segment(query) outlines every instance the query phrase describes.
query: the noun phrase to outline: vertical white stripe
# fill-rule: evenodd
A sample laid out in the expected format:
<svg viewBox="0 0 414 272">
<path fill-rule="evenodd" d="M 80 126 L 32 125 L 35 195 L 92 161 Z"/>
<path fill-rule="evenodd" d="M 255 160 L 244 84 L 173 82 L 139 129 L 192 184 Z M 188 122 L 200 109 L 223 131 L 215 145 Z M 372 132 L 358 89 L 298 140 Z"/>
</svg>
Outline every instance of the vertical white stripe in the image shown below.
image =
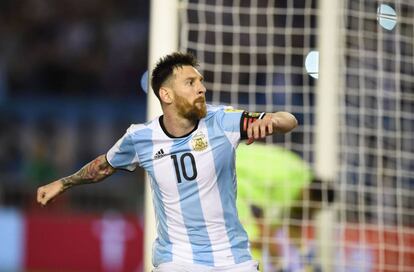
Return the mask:
<svg viewBox="0 0 414 272">
<path fill-rule="evenodd" d="M 155 177 L 158 182 L 168 180 L 158 185 L 163 199 L 165 212 L 167 219 L 168 232 L 169 238 L 173 246 L 172 248 L 173 262 L 192 262 L 193 258 L 192 249 L 185 226 L 182 213 L 181 212 L 180 199 L 173 162 L 167 155 L 166 158 L 154 160 L 153 164 Z M 164 143 L 154 145 L 154 154 L 162 148 L 165 154 L 169 154 L 173 143 L 171 139 L 169 144 Z M 170 179 L 164 177 L 171 177 Z"/>
<path fill-rule="evenodd" d="M 199 154 L 194 152 L 197 167 L 200 165 L 197 180 L 199 187 L 199 192 L 201 205 L 206 222 L 206 226 L 212 246 L 215 263 L 216 266 L 225 265 L 229 265 L 229 263 L 234 263 L 233 255 L 231 251 L 231 247 L 225 226 L 225 222 L 223 213 L 223 209 L 219 189 L 217 185 L 217 178 L 215 169 L 209 167 L 208 168 L 202 168 L 202 166 L 209 166 L 214 167 L 215 163 L 212 151 L 210 145 L 206 151 Z M 203 120 L 199 125 L 199 129 L 209 138 L 207 129 Z"/>
<path fill-rule="evenodd" d="M 225 134 L 228 139 L 234 148 L 237 148 L 239 141 L 240 137 L 240 133 L 238 132 L 225 132 Z"/>
</svg>

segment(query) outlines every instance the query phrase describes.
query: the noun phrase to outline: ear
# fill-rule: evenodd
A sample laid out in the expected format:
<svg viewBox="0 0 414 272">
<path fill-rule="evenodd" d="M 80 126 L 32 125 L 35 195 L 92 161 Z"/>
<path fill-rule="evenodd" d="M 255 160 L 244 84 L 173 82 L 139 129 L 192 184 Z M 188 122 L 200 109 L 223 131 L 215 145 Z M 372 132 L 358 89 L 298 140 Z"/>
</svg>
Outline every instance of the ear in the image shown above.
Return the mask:
<svg viewBox="0 0 414 272">
<path fill-rule="evenodd" d="M 159 91 L 159 94 L 161 101 L 167 104 L 171 104 L 173 100 L 172 90 L 170 88 L 166 87 L 161 87 Z"/>
</svg>

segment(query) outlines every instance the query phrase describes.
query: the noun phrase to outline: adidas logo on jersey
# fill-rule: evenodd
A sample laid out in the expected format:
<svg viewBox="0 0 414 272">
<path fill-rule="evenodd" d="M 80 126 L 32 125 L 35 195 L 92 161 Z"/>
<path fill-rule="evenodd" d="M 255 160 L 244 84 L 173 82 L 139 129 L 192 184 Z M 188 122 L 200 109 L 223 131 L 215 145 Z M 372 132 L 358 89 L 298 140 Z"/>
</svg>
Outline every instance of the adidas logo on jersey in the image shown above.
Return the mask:
<svg viewBox="0 0 414 272">
<path fill-rule="evenodd" d="M 159 159 L 165 156 L 163 149 L 161 149 L 158 151 L 157 152 L 154 156 L 154 160 Z"/>
</svg>

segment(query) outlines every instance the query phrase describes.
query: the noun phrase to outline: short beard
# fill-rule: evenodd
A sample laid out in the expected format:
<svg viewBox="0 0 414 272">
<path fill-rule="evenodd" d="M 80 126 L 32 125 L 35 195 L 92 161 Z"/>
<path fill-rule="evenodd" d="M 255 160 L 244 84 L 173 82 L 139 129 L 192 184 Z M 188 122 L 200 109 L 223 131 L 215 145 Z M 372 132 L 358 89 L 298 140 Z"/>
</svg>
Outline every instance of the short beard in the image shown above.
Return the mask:
<svg viewBox="0 0 414 272">
<path fill-rule="evenodd" d="M 194 122 L 195 122 L 206 116 L 207 111 L 206 107 L 205 98 L 203 97 L 198 98 L 191 104 L 184 98 L 180 96 L 176 95 L 176 107 L 179 115 L 180 115 L 185 118 Z M 200 108 L 195 104 L 201 104 Z"/>
</svg>

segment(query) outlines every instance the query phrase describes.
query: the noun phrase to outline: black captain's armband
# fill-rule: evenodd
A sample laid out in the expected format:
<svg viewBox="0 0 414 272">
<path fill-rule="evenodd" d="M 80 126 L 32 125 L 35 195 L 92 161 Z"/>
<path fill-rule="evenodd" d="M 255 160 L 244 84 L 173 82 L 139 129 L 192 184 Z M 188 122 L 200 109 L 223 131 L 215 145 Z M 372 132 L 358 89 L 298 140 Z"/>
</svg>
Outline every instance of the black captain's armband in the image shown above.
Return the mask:
<svg viewBox="0 0 414 272">
<path fill-rule="evenodd" d="M 247 139 L 247 129 L 250 123 L 252 123 L 258 119 L 263 119 L 266 113 L 264 112 L 250 112 L 244 111 L 242 114 L 240 122 L 240 127 L 241 139 L 243 140 Z"/>
</svg>

